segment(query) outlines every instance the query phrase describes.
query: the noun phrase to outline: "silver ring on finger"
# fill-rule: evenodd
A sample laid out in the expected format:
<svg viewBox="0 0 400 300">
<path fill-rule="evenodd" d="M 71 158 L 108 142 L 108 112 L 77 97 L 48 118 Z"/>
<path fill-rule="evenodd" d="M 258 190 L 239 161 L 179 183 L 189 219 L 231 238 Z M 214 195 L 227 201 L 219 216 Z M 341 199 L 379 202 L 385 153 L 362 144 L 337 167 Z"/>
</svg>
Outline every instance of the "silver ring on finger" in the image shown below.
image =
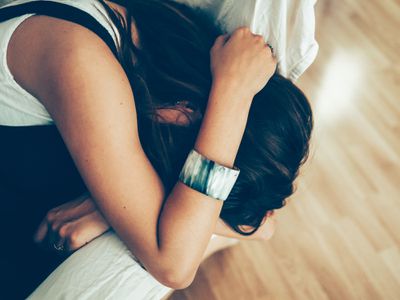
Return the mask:
<svg viewBox="0 0 400 300">
<path fill-rule="evenodd" d="M 63 244 L 59 245 L 57 243 L 53 243 L 53 248 L 58 251 L 61 252 L 63 252 L 65 249 Z"/>
<path fill-rule="evenodd" d="M 274 53 L 274 48 L 270 45 L 272 44 L 267 43 L 266 45 L 269 47 L 272 53 L 273 55 Z"/>
</svg>

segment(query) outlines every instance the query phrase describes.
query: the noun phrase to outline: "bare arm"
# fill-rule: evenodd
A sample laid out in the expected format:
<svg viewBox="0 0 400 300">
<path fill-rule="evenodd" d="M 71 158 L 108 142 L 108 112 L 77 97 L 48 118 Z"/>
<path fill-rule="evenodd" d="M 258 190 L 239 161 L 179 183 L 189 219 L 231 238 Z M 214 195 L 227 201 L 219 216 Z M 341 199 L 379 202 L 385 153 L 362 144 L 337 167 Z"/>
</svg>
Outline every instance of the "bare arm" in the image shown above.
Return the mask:
<svg viewBox="0 0 400 300">
<path fill-rule="evenodd" d="M 34 236 L 34 240 L 44 248 L 50 248 L 53 250 L 54 246 L 63 247 L 65 253 L 70 253 L 77 250 L 110 229 L 110 225 L 98 208 L 93 199 L 85 193 L 77 198 L 61 205 L 50 210 L 40 224 Z M 226 224 L 222 219 L 218 219 L 214 232 L 216 235 L 230 239 L 253 240 L 267 240 L 271 238 L 275 230 L 275 221 L 272 217 L 273 213 L 268 212 L 266 220 L 255 233 L 245 236 L 236 232 Z M 252 231 L 252 227 L 247 228 L 243 225 L 241 230 Z M 209 254 L 213 246 L 209 244 L 207 250 Z"/>
<path fill-rule="evenodd" d="M 40 20 L 27 29 L 15 35 L 9 49 L 25 50 L 25 55 L 30 61 L 20 60 L 18 56 L 8 55 L 10 68 L 19 83 L 42 101 L 54 120 L 91 194 L 106 218 L 127 246 L 141 261 L 149 272 L 163 284 L 176 288 L 185 287 L 192 281 L 220 213 L 222 202 L 210 198 L 178 182 L 170 194 L 165 195 L 161 181 L 142 149 L 138 136 L 135 105 L 131 88 L 124 72 L 109 50 L 97 36 L 75 24 L 46 17 L 33 17 Z M 254 90 L 246 91 L 238 90 L 237 82 L 229 85 L 220 74 L 213 86 L 204 120 L 196 144 L 198 151 L 212 159 L 226 165 L 233 165 L 245 126 Z M 248 55 L 247 60 L 263 46 L 259 43 Z M 39 38 L 29 40 L 35 29 L 42 33 Z M 259 54 L 260 60 L 267 60 L 270 55 L 265 48 L 265 53 Z M 266 82 L 268 74 L 258 74 L 262 80 Z M 250 40 L 251 36 L 242 31 L 241 36 Z M 160 207 L 166 198 L 166 202 L 163 211 Z"/>
</svg>

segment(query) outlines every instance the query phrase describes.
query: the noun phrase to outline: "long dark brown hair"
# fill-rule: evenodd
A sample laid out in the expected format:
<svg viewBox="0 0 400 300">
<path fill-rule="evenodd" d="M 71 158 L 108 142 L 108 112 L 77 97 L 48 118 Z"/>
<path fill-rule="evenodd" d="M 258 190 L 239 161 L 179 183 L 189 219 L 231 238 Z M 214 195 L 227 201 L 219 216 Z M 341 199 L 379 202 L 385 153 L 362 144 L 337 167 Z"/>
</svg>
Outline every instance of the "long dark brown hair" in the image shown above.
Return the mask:
<svg viewBox="0 0 400 300">
<path fill-rule="evenodd" d="M 176 101 L 186 101 L 192 110 L 204 114 L 212 81 L 210 66 L 210 50 L 216 38 L 221 32 L 208 15 L 201 11 L 173 1 L 165 0 L 112 0 L 116 3 L 125 7 L 127 11 L 127 20 L 134 21 L 139 34 L 140 46 L 136 47 L 132 40 L 131 25 L 124 22 L 124 18 L 100 0 L 121 35 L 121 48 L 119 52 L 119 59 L 128 77 L 134 94 L 137 111 L 139 134 L 143 149 L 157 171 L 164 184 L 167 194 L 171 190 L 177 179 L 187 155 L 195 143 L 201 120 L 190 122 L 190 125 L 181 126 L 159 122 L 157 108 L 169 108 L 180 109 L 176 105 Z M 303 93 L 290 81 L 276 73 L 261 92 L 254 97 L 245 132 L 234 164 L 241 169 L 240 175 L 231 193 L 222 208 L 221 217 L 228 225 L 241 234 L 251 234 L 261 225 L 267 211 L 282 207 L 285 203 L 285 199 L 293 193 L 293 183 L 300 167 L 307 157 L 313 121 L 310 105 Z M 254 231 L 246 232 L 241 229 L 241 225 L 253 226 Z"/>
</svg>

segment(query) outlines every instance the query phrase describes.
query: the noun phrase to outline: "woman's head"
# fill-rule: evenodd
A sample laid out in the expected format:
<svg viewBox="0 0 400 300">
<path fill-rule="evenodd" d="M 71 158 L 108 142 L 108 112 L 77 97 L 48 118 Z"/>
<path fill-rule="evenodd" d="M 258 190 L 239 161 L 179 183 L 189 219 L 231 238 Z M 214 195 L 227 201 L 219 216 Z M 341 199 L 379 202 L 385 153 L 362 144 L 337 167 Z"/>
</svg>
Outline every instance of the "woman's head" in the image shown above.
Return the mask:
<svg viewBox="0 0 400 300">
<path fill-rule="evenodd" d="M 133 88 L 138 115 L 138 122 L 140 138 L 145 151 L 164 183 L 167 192 L 173 187 L 185 160 L 195 141 L 202 120 L 195 119 L 188 125 L 183 126 L 159 121 L 159 113 L 161 108 L 172 108 L 188 112 L 175 102 L 185 103 L 185 107 L 201 115 L 205 111 L 212 82 L 209 51 L 220 32 L 205 13 L 172 1 L 146 0 L 112 1 L 127 7 L 128 15 L 133 17 L 139 34 L 140 49 L 133 44 L 131 38 L 130 26 L 118 27 L 123 33 L 123 45 L 120 58 Z M 286 198 L 293 193 L 293 184 L 301 165 L 307 158 L 313 121 L 310 105 L 303 93 L 291 82 L 276 73 L 261 92 L 257 94 L 253 101 L 246 128 L 235 163 L 242 171 L 231 193 L 223 206 L 221 218 L 234 229 L 241 233 L 240 225 L 249 225 L 256 228 L 260 225 L 267 211 L 283 207 Z"/>
<path fill-rule="evenodd" d="M 246 128 L 235 163 L 241 171 L 240 175 L 224 206 L 221 216 L 228 224 L 238 224 L 249 225 L 256 228 L 260 225 L 267 211 L 280 208 L 285 205 L 285 199 L 291 195 L 294 189 L 293 184 L 298 174 L 300 167 L 308 157 L 309 145 L 313 124 L 311 107 L 305 95 L 290 81 L 279 75 L 274 75 L 262 91 L 256 95 L 252 103 Z M 238 226 L 235 230 L 240 231 Z"/>
</svg>

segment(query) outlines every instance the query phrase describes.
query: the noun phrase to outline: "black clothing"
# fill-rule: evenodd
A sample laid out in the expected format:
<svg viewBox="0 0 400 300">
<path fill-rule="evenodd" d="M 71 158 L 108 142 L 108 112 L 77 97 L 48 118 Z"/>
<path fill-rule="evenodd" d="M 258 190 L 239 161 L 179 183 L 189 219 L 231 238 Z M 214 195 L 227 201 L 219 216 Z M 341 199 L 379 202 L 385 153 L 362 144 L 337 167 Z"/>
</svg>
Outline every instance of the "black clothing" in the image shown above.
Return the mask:
<svg viewBox="0 0 400 300">
<path fill-rule="evenodd" d="M 26 298 L 65 258 L 52 251 L 45 251 L 34 244 L 32 237 L 48 210 L 73 199 L 87 190 L 55 125 L 48 126 L 25 126 L 21 127 L 7 126 L 0 126 L 0 225 L 2 229 L 0 253 L 0 299 L 19 299 Z M 0 9 L 0 22 L 28 13 L 52 16 L 74 22 L 86 27 L 96 33 L 110 48 L 117 57 L 117 51 L 113 40 L 105 28 L 87 13 L 71 6 L 51 1 L 35 1 Z"/>
</svg>

